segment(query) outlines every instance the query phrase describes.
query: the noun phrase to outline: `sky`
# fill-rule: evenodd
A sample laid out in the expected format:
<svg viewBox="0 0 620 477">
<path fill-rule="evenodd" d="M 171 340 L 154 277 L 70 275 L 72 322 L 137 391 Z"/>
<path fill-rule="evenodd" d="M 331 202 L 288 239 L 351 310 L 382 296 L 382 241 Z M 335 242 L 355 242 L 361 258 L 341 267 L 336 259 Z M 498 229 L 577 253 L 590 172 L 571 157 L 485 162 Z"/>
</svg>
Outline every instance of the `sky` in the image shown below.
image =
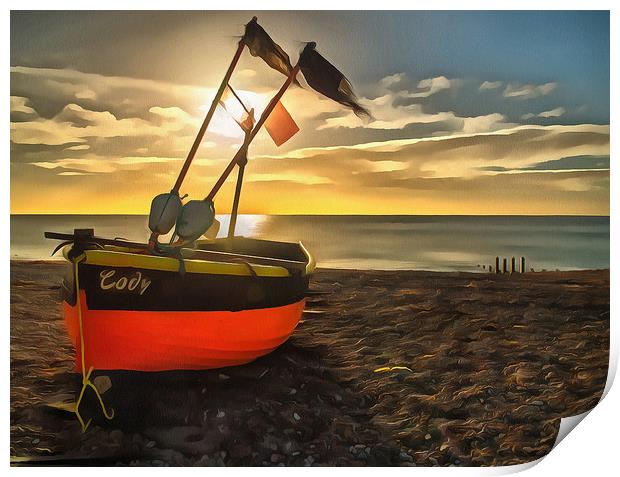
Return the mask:
<svg viewBox="0 0 620 477">
<path fill-rule="evenodd" d="M 318 51 L 344 73 L 374 118 L 364 121 L 339 104 L 314 92 L 304 81 L 288 90 L 282 101 L 301 130 L 278 148 L 262 130 L 250 148 L 239 213 L 288 214 L 609 215 L 609 16 L 608 12 L 448 12 L 222 12 L 11 12 L 11 213 L 147 213 L 153 196 L 171 189 L 245 27 L 253 15 L 295 63 L 306 41 L 316 41 Z M 228 112 L 219 107 L 180 191 L 191 199 L 204 198 L 244 137 L 232 117 L 241 113 L 238 105 L 227 99 Z M 286 78 L 245 51 L 230 82 L 246 103 L 260 112 Z M 214 201 L 217 213 L 229 213 L 236 174 L 232 175 Z"/>
</svg>

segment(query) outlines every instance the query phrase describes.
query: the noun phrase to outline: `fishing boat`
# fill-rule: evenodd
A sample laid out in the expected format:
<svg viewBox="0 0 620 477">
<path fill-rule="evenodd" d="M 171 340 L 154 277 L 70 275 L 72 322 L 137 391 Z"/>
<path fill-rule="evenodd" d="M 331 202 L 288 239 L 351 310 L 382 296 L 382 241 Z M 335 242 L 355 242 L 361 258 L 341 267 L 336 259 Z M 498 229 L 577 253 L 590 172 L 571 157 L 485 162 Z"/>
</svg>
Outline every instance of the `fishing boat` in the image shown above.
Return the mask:
<svg viewBox="0 0 620 477">
<path fill-rule="evenodd" d="M 65 258 L 74 265 L 62 284 L 62 306 L 66 327 L 76 351 L 76 368 L 82 372 L 82 347 L 85 365 L 101 370 L 124 370 L 157 371 L 183 369 L 207 369 L 244 364 L 272 351 L 291 335 L 302 315 L 309 278 L 314 268 L 314 260 L 302 243 L 288 243 L 237 237 L 231 240 L 224 238 L 198 244 L 196 248 L 182 250 L 185 272 L 179 274 L 179 259 L 149 254 L 127 243 L 95 237 L 92 230 L 76 230 L 73 235 L 48 234 L 48 237 L 72 241 L 62 249 Z"/>
<path fill-rule="evenodd" d="M 53 252 L 60 250 L 71 266 L 62 286 L 62 307 L 67 330 L 76 351 L 76 369 L 82 373 L 82 389 L 74 409 L 84 430 L 89 426 L 79 414 L 80 403 L 88 387 L 96 394 L 106 418 L 111 419 L 114 413 L 106 410 L 99 391 L 90 378 L 93 370 L 132 370 L 136 371 L 199 370 L 245 364 L 273 351 L 290 337 L 302 316 L 307 288 L 315 266 L 315 260 L 302 243 L 288 243 L 242 237 L 235 234 L 239 203 L 249 146 L 263 125 L 278 147 L 300 130 L 280 100 L 291 84 L 299 85 L 296 76 L 301 71 L 310 87 L 359 114 L 368 112 L 357 104 L 348 79 L 316 51 L 314 42 L 308 43 L 293 67 L 285 51 L 271 39 L 254 17 L 248 25 L 171 191 L 159 194 L 152 200 L 148 223 L 151 234 L 146 243 L 100 237 L 91 229 L 75 229 L 73 234 L 46 232 L 45 238 L 63 241 Z M 226 91 L 238 101 L 246 113 L 244 118 L 234 118 L 244 134 L 243 143 L 204 199 L 184 202 L 179 191 L 217 107 L 227 108 L 222 99 Z M 253 109 L 246 106 L 230 84 L 231 77 L 244 48 L 287 77 L 255 122 Z M 235 167 L 238 172 L 227 237 L 216 238 L 219 225 L 215 217 L 214 198 Z"/>
</svg>

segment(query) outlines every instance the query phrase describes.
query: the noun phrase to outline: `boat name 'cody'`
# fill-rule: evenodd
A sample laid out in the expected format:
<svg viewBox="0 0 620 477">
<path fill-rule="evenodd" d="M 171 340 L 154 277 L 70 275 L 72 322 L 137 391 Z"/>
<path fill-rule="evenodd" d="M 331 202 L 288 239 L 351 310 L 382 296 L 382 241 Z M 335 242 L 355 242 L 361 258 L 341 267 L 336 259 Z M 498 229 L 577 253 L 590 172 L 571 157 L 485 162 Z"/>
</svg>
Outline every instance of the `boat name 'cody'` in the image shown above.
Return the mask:
<svg viewBox="0 0 620 477">
<path fill-rule="evenodd" d="M 103 270 L 100 274 L 100 288 L 103 290 L 109 290 L 113 289 L 121 291 L 125 290 L 138 293 L 140 296 L 144 293 L 151 283 L 151 280 L 146 277 L 143 277 L 141 272 L 137 271 L 134 275 L 129 277 L 125 276 L 115 279 L 117 270 Z"/>
</svg>

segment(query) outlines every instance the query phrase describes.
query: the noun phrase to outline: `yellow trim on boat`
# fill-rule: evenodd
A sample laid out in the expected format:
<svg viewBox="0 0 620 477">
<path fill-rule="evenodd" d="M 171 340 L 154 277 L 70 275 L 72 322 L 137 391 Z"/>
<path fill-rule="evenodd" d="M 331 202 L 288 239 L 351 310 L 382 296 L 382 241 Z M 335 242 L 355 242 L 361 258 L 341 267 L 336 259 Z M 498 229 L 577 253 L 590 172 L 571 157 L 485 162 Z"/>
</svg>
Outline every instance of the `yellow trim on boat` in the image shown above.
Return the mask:
<svg viewBox="0 0 620 477">
<path fill-rule="evenodd" d="M 104 266 L 138 268 L 154 270 L 177 272 L 179 268 L 179 260 L 175 258 L 107 250 L 87 250 L 83 252 L 87 258 L 81 263 Z M 189 273 L 197 273 L 221 275 L 251 276 L 252 275 L 246 263 L 229 263 L 189 259 L 184 259 L 185 270 Z M 257 276 L 272 277 L 286 277 L 290 275 L 287 269 L 277 266 L 250 264 Z M 69 246 L 63 248 L 63 255 L 67 258 Z M 120 249 L 122 247 L 114 247 Z"/>
</svg>

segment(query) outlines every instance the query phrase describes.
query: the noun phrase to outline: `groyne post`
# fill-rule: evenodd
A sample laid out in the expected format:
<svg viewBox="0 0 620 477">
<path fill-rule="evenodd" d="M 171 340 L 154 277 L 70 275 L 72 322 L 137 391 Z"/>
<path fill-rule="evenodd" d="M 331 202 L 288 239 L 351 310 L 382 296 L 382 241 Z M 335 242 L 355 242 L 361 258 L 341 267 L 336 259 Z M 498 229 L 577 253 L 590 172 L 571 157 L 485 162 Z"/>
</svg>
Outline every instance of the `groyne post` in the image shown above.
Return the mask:
<svg viewBox="0 0 620 477">
<path fill-rule="evenodd" d="M 521 268 L 520 266 L 521 273 L 526 273 L 526 263 L 525 258 L 523 255 L 521 258 Z"/>
<path fill-rule="evenodd" d="M 507 258 L 504 257 L 503 259 L 502 268 L 502 273 L 507 273 Z"/>
<path fill-rule="evenodd" d="M 516 260 L 514 256 L 511 259 L 511 268 L 510 273 L 512 274 L 516 272 Z"/>
<path fill-rule="evenodd" d="M 495 273 L 498 274 L 500 273 L 500 260 L 499 256 L 496 256 L 495 265 Z"/>
</svg>

